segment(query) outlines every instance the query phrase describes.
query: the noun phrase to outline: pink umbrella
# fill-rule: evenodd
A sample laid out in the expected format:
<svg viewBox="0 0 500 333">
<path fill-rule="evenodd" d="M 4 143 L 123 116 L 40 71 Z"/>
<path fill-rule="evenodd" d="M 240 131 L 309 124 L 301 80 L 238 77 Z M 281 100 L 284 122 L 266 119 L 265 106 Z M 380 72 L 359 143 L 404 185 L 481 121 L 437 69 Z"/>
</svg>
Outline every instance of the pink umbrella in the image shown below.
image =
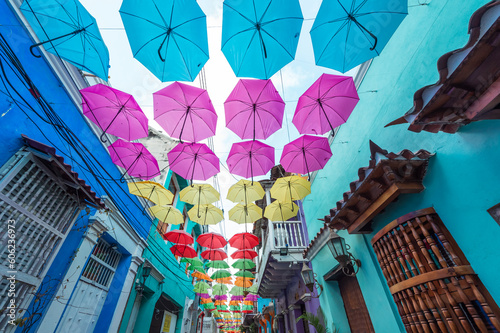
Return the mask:
<svg viewBox="0 0 500 333">
<path fill-rule="evenodd" d="M 237 175 L 247 178 L 253 178 L 255 176 L 263 175 L 267 174 L 275 164 L 274 161 L 274 148 L 254 139 L 253 141 L 248 141 L 236 143 L 233 144 L 227 159 L 227 164 L 230 172 Z"/>
<path fill-rule="evenodd" d="M 163 89 L 153 94 L 154 102 L 154 118 L 163 129 L 172 137 L 194 142 L 202 140 L 215 135 L 217 119 L 217 115 L 206 90 L 178 82 L 174 82 Z"/>
<path fill-rule="evenodd" d="M 312 134 L 321 135 L 346 122 L 351 113 L 359 100 L 355 86 L 351 77 L 323 74 L 313 83 L 299 99 L 292 122 L 301 134 Z"/>
<path fill-rule="evenodd" d="M 129 175 L 140 178 L 144 180 L 148 180 L 161 174 L 160 173 L 158 163 L 154 156 L 140 143 L 134 143 L 125 141 L 121 139 L 119 139 L 108 147 L 109 152 L 113 163 L 125 169 Z M 123 174 L 121 180 L 123 179 Z"/>
<path fill-rule="evenodd" d="M 220 171 L 219 160 L 215 154 L 210 150 L 206 144 L 196 143 L 178 143 L 167 155 L 170 165 L 170 169 L 185 179 L 196 180 L 206 180 L 215 175 Z"/>
<path fill-rule="evenodd" d="M 284 167 L 285 171 L 302 174 L 309 173 L 323 168 L 330 158 L 332 154 L 329 144 L 328 139 L 324 137 L 317 137 L 308 135 L 304 135 L 286 145 L 284 147 L 280 161 L 281 165 Z"/>
<path fill-rule="evenodd" d="M 260 139 L 265 140 L 272 134 L 282 127 L 282 123 L 285 105 L 277 90 L 275 88 L 271 80 L 259 80 L 241 79 L 237 84 L 227 99 L 224 104 L 226 120 L 226 126 L 230 129 L 242 139 Z"/>
<path fill-rule="evenodd" d="M 148 120 L 132 95 L 126 93 L 102 84 L 98 84 L 81 90 L 83 114 L 105 132 L 101 135 L 101 141 L 106 142 L 104 134 L 109 133 L 130 141 L 148 136 Z"/>
</svg>

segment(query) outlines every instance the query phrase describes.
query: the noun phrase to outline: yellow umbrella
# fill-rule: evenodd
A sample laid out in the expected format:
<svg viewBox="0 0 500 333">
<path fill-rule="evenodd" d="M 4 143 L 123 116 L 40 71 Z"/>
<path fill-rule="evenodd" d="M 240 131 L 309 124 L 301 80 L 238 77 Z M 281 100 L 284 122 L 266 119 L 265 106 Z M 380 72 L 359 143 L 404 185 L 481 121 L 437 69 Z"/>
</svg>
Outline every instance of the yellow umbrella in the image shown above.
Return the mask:
<svg viewBox="0 0 500 333">
<path fill-rule="evenodd" d="M 232 201 L 236 203 L 240 203 L 247 204 L 254 201 L 259 200 L 263 198 L 265 193 L 260 183 L 258 182 L 253 182 L 248 180 L 242 179 L 235 184 L 230 187 L 227 195 L 227 199 Z"/>
<path fill-rule="evenodd" d="M 209 204 L 218 201 L 221 195 L 214 189 L 212 185 L 208 184 L 194 184 L 183 189 L 180 193 L 180 200 L 188 203 L 193 205 L 198 204 L 198 205 L 203 204 Z"/>
<path fill-rule="evenodd" d="M 301 200 L 311 193 L 311 188 L 310 182 L 303 178 L 298 176 L 289 176 L 277 179 L 270 191 L 271 197 L 276 199 L 283 203 L 287 203 L 296 200 Z"/>
<path fill-rule="evenodd" d="M 184 218 L 181 212 L 177 209 L 172 206 L 167 205 L 163 206 L 156 205 L 149 208 L 149 210 L 153 215 L 153 216 L 157 218 L 161 221 L 169 224 L 178 225 L 184 223 Z"/>
<path fill-rule="evenodd" d="M 239 224 L 252 223 L 263 217 L 262 216 L 262 209 L 256 205 L 252 203 L 246 205 L 238 204 L 229 211 L 229 219 Z"/>
<path fill-rule="evenodd" d="M 203 225 L 211 225 L 216 224 L 223 220 L 223 211 L 211 204 L 203 204 L 201 205 L 196 205 L 188 211 L 188 215 L 191 220 L 196 223 Z"/>
<path fill-rule="evenodd" d="M 174 196 L 171 192 L 158 183 L 150 181 L 141 181 L 137 182 L 129 182 L 128 184 L 129 192 L 134 195 L 144 198 L 160 206 L 172 204 Z"/>
<path fill-rule="evenodd" d="M 277 200 L 273 202 L 265 208 L 264 217 L 265 217 L 272 221 L 286 221 L 293 217 L 297 215 L 298 211 L 298 207 L 295 203 L 291 202 L 287 203 L 282 203 Z"/>
</svg>

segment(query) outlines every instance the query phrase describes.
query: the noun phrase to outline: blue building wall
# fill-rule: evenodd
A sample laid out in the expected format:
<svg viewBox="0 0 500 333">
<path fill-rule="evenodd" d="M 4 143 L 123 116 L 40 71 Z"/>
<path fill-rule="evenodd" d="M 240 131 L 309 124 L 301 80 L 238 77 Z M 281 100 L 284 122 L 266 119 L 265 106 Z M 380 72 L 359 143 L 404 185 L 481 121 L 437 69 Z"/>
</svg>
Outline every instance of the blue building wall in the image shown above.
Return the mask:
<svg viewBox="0 0 500 333">
<path fill-rule="evenodd" d="M 407 125 L 400 125 L 384 128 L 386 124 L 401 116 L 413 106 L 413 95 L 417 90 L 438 80 L 437 61 L 444 53 L 463 47 L 468 41 L 468 22 L 472 14 L 488 1 L 469 1 L 460 3 L 434 0 L 425 5 L 409 6 L 409 14 L 379 57 L 374 59 L 358 91 L 360 100 L 347 123 L 342 125 L 332 145 L 333 157 L 323 170 L 319 172 L 312 186 L 312 194 L 304 200 L 304 210 L 306 215 L 310 240 L 314 237 L 323 225 L 317 218 L 323 218 L 349 188 L 349 183 L 358 179 L 358 168 L 368 166 L 369 156 L 369 140 L 390 151 L 425 149 L 436 154 L 430 161 L 427 174 L 424 180 L 425 190 L 419 194 L 401 195 L 398 201 L 389 205 L 384 212 L 376 217 L 373 224 L 374 232 L 368 235 L 349 235 L 343 231 L 338 233 L 351 245 L 353 255 L 361 260 L 362 266 L 357 277 L 375 329 L 381 332 L 398 332 L 403 330 L 401 321 L 370 244 L 373 235 L 390 221 L 412 211 L 433 206 L 474 269 L 496 302 L 500 304 L 500 285 L 497 280 L 496 267 L 500 265 L 499 249 L 500 227 L 485 210 L 500 202 L 498 166 L 500 162 L 500 121 L 484 121 L 468 125 L 455 134 L 421 132 L 415 133 L 407 130 Z M 337 264 L 326 249 L 322 249 L 313 261 L 313 268 L 325 290 L 320 299 L 324 311 L 342 332 L 350 332 L 336 284 L 325 281 L 322 276 Z"/>
</svg>

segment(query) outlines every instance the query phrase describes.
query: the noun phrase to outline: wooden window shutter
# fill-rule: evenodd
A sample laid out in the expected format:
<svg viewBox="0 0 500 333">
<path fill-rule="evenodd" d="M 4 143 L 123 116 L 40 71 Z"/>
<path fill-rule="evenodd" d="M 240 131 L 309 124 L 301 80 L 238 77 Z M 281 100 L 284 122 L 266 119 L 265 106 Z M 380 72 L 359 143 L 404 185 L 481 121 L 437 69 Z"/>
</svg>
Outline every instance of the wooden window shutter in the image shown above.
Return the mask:
<svg viewBox="0 0 500 333">
<path fill-rule="evenodd" d="M 479 279 L 433 208 L 428 208 L 407 214 L 390 223 L 374 236 L 372 244 L 380 265 L 407 332 L 500 332 L 500 310 Z"/>
</svg>

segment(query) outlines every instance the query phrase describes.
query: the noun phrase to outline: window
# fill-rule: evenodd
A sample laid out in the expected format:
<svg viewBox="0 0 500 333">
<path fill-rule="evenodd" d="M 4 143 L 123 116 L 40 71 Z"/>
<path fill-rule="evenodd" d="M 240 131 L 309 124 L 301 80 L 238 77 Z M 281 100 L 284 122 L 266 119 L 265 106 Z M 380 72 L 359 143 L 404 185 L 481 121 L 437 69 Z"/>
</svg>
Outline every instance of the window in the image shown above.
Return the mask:
<svg viewBox="0 0 500 333">
<path fill-rule="evenodd" d="M 60 246 L 76 216 L 80 209 L 79 203 L 76 197 L 67 191 L 69 185 L 56 176 L 43 161 L 41 158 L 37 157 L 25 147 L 15 154 L 5 165 L 0 168 L 0 222 L 0 272 L 6 275 L 8 271 L 15 271 L 25 273 L 16 275 L 16 307 L 25 309 L 31 298 L 30 293 L 38 287 Z M 10 225 L 14 225 L 15 235 L 15 266 L 9 266 L 8 231 Z M 0 285 L 0 309 L 4 309 L 9 301 L 7 280 L 3 279 Z M 7 316 L 3 316 L 0 320 L 0 331 L 5 331 L 7 323 Z M 6 223 L 10 220 L 16 222 Z"/>
<path fill-rule="evenodd" d="M 374 236 L 372 244 L 380 265 L 407 332 L 460 332 L 463 328 L 467 332 L 500 332 L 500 310 L 471 267 L 433 208 L 428 208 L 405 215 L 390 223 Z"/>
<path fill-rule="evenodd" d="M 174 195 L 174 199 L 172 204 L 175 208 L 177 200 L 177 195 L 179 190 L 179 186 L 177 182 L 177 180 L 175 174 L 172 173 L 168 188 L 169 191 Z"/>
<path fill-rule="evenodd" d="M 101 239 L 99 239 L 83 271 L 81 279 L 86 282 L 97 285 L 103 289 L 107 290 L 113 278 L 116 269 L 121 258 L 121 254 L 115 250 L 107 243 Z"/>
<path fill-rule="evenodd" d="M 496 222 L 500 225 L 500 204 L 498 204 L 492 207 L 487 210 L 488 212 Z"/>
</svg>

